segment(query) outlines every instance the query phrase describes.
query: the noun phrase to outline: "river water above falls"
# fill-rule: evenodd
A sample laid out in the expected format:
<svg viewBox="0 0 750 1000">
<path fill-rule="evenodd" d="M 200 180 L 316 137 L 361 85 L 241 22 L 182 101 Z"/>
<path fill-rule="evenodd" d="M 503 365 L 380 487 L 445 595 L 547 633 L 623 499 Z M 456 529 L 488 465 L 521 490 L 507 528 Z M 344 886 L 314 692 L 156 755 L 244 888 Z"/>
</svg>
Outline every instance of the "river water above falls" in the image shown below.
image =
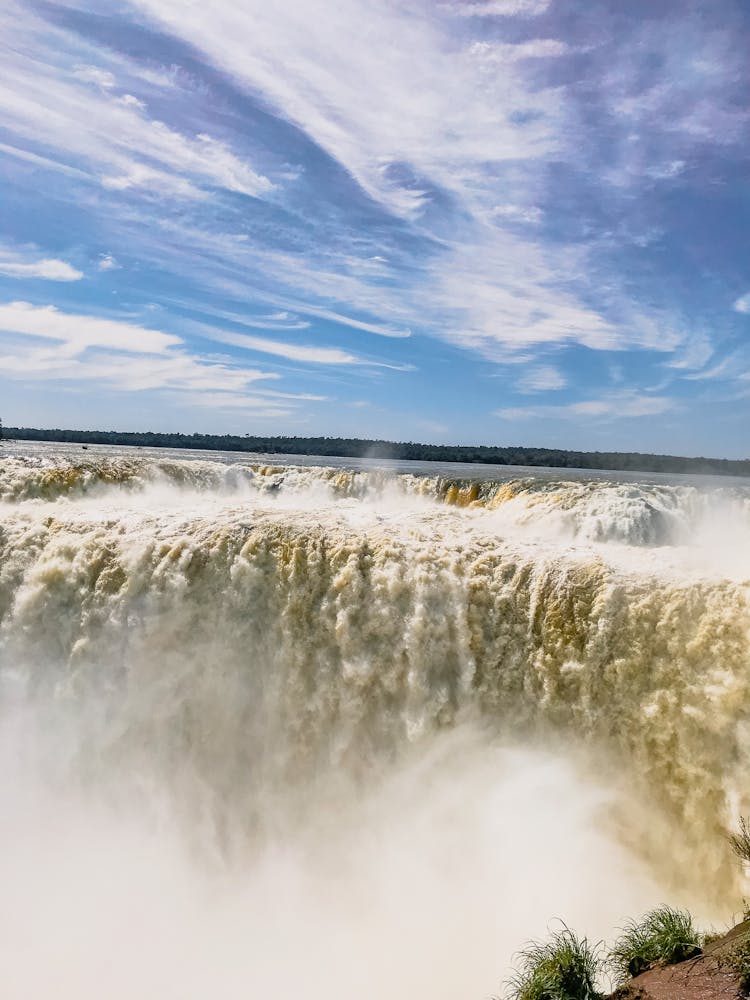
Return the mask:
<svg viewBox="0 0 750 1000">
<path fill-rule="evenodd" d="M 0 831 L 0 956 L 12 997 L 291 997 L 435 1000 L 496 994 L 513 952 L 556 917 L 597 939 L 657 902 L 689 905 L 704 919 L 729 919 L 739 908 L 744 884 L 725 843 L 726 832 L 750 806 L 750 486 L 736 480 L 590 475 L 555 471 L 373 464 L 6 443 L 0 456 L 0 807 L 7 820 Z"/>
</svg>

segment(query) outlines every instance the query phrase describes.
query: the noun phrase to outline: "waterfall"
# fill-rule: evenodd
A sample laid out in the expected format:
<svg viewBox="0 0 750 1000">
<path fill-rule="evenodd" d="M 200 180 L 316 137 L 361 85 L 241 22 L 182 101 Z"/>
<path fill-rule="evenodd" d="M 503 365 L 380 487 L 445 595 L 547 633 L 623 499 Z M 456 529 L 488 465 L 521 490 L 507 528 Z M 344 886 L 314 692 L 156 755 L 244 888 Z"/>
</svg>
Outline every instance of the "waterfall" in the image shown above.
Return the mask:
<svg viewBox="0 0 750 1000">
<path fill-rule="evenodd" d="M 486 974 L 478 949 L 496 929 L 499 965 L 549 918 L 577 916 L 605 934 L 635 907 L 667 898 L 694 902 L 707 913 L 728 913 L 739 904 L 743 882 L 724 840 L 727 831 L 750 806 L 750 569 L 750 488 L 525 478 L 458 481 L 449 477 L 173 457 L 97 456 L 82 461 L 49 453 L 6 457 L 0 466 L 0 676 L 3 685 L 3 767 L 37 789 L 32 802 L 12 779 L 8 793 L 26 836 L 44 839 L 45 823 L 56 822 L 99 861 L 144 853 L 135 880 L 144 890 L 163 868 L 166 890 L 183 900 L 188 869 L 207 879 L 254 871 L 250 912 L 237 894 L 219 892 L 221 919 L 211 925 L 191 895 L 185 938 L 228 932 L 217 953 L 234 948 L 231 912 L 244 913 L 260 943 L 265 909 L 275 942 L 282 926 L 315 969 L 331 944 L 313 924 L 319 919 L 352 955 L 362 952 L 362 934 L 351 928 L 351 899 L 358 899 L 373 964 L 406 947 L 392 925 L 402 912 L 405 933 L 444 948 L 461 927 L 434 917 L 440 903 L 476 917 L 455 974 L 418 978 L 434 958 L 398 959 L 395 981 L 380 968 L 365 987 L 339 953 L 341 977 L 312 990 L 358 989 L 364 996 L 456 995 L 471 963 Z M 270 988 L 278 969 L 261 948 L 248 983 Z M 443 898 L 430 872 L 454 865 L 445 882 L 455 902 Z M 346 885 L 340 899 L 320 873 L 335 869 Z M 420 905 L 395 904 L 400 878 Z M 292 996 L 293 978 L 280 981 L 275 996 Z M 89 885 L 92 912 L 104 904 Z M 476 981 L 485 996 L 500 984 Z M 567 911 L 538 912 L 545 903 Z"/>
</svg>

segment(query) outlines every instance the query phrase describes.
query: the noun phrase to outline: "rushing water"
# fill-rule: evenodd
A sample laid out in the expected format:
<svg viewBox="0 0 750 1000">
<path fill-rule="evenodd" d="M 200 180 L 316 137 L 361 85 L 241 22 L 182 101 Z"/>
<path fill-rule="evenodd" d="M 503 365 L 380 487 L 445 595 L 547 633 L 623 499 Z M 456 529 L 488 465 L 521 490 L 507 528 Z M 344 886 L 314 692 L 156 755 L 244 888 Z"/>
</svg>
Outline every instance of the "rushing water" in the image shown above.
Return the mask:
<svg viewBox="0 0 750 1000">
<path fill-rule="evenodd" d="M 5 443 L 0 460 L 0 808 L 7 819 L 0 830 L 0 960 L 10 997 L 200 997 L 423 998 L 484 997 L 498 991 L 513 951 L 557 917 L 597 938 L 658 901 L 689 904 L 703 917 L 730 918 L 744 889 L 724 834 L 750 806 L 750 485 L 738 480 L 618 476 L 541 470 L 371 463 Z"/>
</svg>

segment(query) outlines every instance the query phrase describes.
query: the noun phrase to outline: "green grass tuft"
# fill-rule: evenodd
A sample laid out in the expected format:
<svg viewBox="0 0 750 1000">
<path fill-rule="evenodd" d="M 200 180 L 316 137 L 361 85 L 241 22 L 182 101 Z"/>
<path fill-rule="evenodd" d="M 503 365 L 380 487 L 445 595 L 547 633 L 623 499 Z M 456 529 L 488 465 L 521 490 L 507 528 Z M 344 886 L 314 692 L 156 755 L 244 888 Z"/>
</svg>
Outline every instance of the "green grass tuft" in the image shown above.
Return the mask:
<svg viewBox="0 0 750 1000">
<path fill-rule="evenodd" d="M 597 989 L 597 980 L 602 968 L 599 945 L 591 946 L 586 938 L 579 938 L 564 924 L 561 930 L 553 933 L 547 942 L 530 942 L 518 955 L 519 969 L 508 982 L 506 994 L 509 1000 L 599 1000 L 601 995 Z"/>
<path fill-rule="evenodd" d="M 609 955 L 610 962 L 618 982 L 622 983 L 631 977 L 637 976 L 655 963 L 672 964 L 688 959 L 700 953 L 700 936 L 689 913 L 664 906 L 650 911 L 640 922 L 632 921 L 626 925 L 621 936 L 617 939 Z"/>
</svg>

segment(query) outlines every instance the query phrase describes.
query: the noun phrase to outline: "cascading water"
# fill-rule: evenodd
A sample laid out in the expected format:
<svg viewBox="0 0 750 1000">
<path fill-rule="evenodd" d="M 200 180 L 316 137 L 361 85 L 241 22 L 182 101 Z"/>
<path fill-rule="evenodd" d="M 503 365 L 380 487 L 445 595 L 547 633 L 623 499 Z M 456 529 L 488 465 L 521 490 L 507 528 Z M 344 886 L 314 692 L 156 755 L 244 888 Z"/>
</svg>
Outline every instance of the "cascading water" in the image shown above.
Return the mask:
<svg viewBox="0 0 750 1000">
<path fill-rule="evenodd" d="M 375 471 L 101 451 L 81 458 L 57 449 L 17 447 L 0 461 L 0 655 L 4 829 L 0 834 L 0 951 L 13 996 L 222 997 L 250 995 L 383 998 L 485 996 L 498 990 L 512 951 L 557 916 L 596 937 L 658 901 L 690 903 L 703 915 L 730 916 L 743 886 L 725 843 L 725 832 L 750 805 L 750 488 L 735 483 L 698 486 L 520 476 L 480 480 Z"/>
</svg>

